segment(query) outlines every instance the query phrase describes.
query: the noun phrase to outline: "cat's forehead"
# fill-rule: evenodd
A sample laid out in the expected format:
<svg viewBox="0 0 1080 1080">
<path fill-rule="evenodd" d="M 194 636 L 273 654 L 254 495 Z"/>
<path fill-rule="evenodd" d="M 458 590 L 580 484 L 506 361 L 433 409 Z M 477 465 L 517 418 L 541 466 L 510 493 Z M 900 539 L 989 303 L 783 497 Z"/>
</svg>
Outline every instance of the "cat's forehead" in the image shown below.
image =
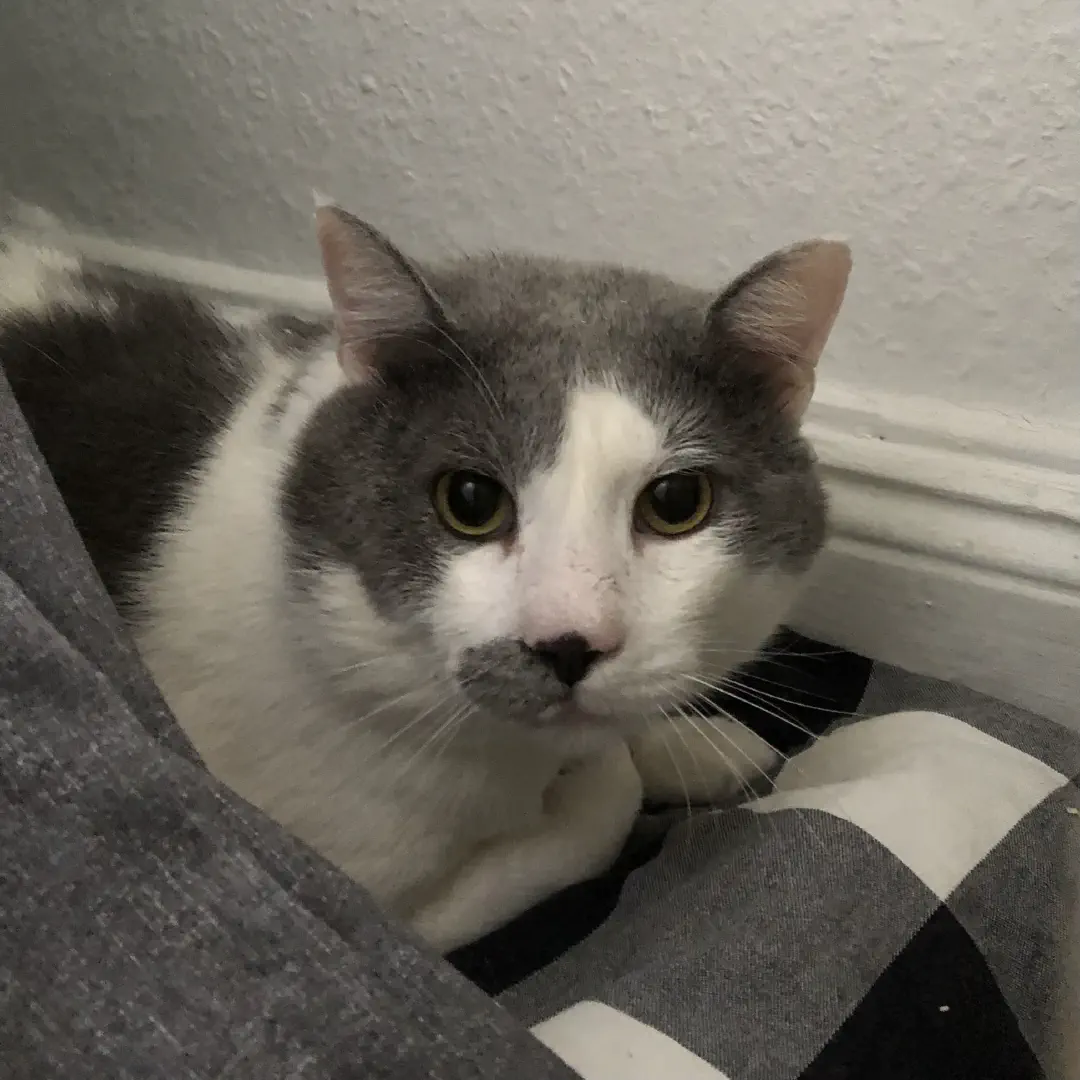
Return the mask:
<svg viewBox="0 0 1080 1080">
<path fill-rule="evenodd" d="M 578 363 L 618 364 L 622 356 L 639 354 L 648 344 L 664 345 L 667 350 L 695 348 L 710 300 L 709 294 L 682 286 L 662 276 L 611 265 L 570 263 L 522 255 L 489 255 L 464 259 L 438 273 L 435 285 L 462 332 L 531 344 L 545 352 L 561 351 L 567 361 L 576 352 Z"/>
<path fill-rule="evenodd" d="M 567 264 L 530 257 L 502 255 L 467 259 L 436 277 L 433 283 L 453 325 L 453 338 L 440 342 L 447 366 L 432 376 L 445 386 L 443 397 L 451 430 L 464 425 L 472 440 L 493 439 L 504 454 L 512 450 L 519 468 L 546 468 L 565 436 L 573 405 L 594 415 L 597 439 L 622 419 L 627 432 L 650 430 L 653 442 L 696 419 L 702 427 L 717 429 L 715 409 L 696 363 L 708 297 L 657 276 L 616 267 Z M 613 449 L 620 440 L 607 439 Z"/>
<path fill-rule="evenodd" d="M 526 513 L 556 510 L 561 514 L 579 512 L 581 503 L 603 509 L 617 509 L 603 504 L 624 494 L 626 486 L 637 487 L 672 457 L 671 432 L 666 431 L 633 400 L 612 387 L 594 384 L 581 384 L 567 394 L 561 437 L 556 451 L 547 467 L 534 474 L 524 493 Z"/>
</svg>

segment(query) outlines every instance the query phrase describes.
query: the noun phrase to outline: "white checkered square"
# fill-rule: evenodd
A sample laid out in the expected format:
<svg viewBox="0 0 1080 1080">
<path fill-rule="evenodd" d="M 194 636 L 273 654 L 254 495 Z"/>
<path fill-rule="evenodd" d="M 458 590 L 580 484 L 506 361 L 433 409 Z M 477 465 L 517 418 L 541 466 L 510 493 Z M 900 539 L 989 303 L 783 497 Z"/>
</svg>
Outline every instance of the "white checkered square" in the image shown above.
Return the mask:
<svg viewBox="0 0 1080 1080">
<path fill-rule="evenodd" d="M 760 814 L 791 808 L 817 809 L 848 821 L 866 831 L 904 863 L 941 899 L 945 899 L 1037 804 L 1067 782 L 1066 777 L 1040 761 L 954 717 L 932 712 L 897 712 L 838 729 L 789 762 L 780 773 L 774 793 L 747 806 Z"/>
</svg>

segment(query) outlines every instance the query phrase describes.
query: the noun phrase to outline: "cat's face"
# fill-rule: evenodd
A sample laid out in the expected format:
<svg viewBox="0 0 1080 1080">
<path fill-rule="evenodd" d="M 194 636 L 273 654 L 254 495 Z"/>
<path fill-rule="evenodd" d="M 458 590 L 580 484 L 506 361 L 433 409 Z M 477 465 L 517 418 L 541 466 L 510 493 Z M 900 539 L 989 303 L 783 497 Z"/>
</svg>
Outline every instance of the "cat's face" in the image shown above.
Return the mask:
<svg viewBox="0 0 1080 1080">
<path fill-rule="evenodd" d="M 357 311 L 366 335 L 344 318 L 342 361 L 353 380 L 324 403 L 308 425 L 285 493 L 286 516 L 306 579 L 342 650 L 371 665 L 364 684 L 404 696 L 427 682 L 499 719 L 549 729 L 643 726 L 662 709 L 700 695 L 751 656 L 782 618 L 824 538 L 825 503 L 809 450 L 798 434 L 797 385 L 775 378 L 739 335 L 738 309 L 647 274 L 513 257 L 469 260 L 429 276 L 431 291 L 403 270 L 397 284 L 419 308 L 404 315 L 405 298 L 394 297 L 408 326 L 370 333 L 372 310 L 388 300 L 389 263 L 360 269 L 381 288 L 345 302 L 335 291 L 333 251 L 326 262 L 338 310 Z"/>
</svg>

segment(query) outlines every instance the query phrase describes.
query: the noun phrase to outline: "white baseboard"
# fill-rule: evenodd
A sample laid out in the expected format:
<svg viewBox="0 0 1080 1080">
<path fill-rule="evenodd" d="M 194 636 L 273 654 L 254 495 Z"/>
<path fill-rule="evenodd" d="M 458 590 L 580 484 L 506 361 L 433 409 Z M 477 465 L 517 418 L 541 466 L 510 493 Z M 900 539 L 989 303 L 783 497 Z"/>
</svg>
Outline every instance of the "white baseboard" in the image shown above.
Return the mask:
<svg viewBox="0 0 1080 1080">
<path fill-rule="evenodd" d="M 792 622 L 796 628 L 812 636 L 924 674 L 955 681 L 1048 715 L 1080 730 L 1080 430 L 1065 430 L 991 412 L 947 406 L 933 400 L 862 395 L 827 381 L 827 364 L 807 430 L 820 455 L 833 504 L 834 537 Z M 92 261 L 154 275 L 233 301 L 323 311 L 328 306 L 322 281 L 252 271 L 81 236 L 74 243 Z"/>
<path fill-rule="evenodd" d="M 834 538 L 796 612 L 793 625 L 808 634 L 912 670 L 962 684 L 1034 710 L 1080 729 L 1080 432 L 910 398 L 865 399 L 825 383 L 806 431 L 819 452 L 832 500 Z"/>
</svg>

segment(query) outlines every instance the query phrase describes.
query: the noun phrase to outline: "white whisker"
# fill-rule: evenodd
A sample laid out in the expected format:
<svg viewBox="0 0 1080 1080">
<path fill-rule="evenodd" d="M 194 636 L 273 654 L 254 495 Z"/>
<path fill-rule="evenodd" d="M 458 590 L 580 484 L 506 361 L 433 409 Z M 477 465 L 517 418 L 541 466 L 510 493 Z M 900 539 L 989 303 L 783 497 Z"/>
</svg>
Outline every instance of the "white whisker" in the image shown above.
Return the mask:
<svg viewBox="0 0 1080 1080">
<path fill-rule="evenodd" d="M 658 729 L 662 743 L 671 761 L 684 792 L 687 816 L 688 821 L 693 815 L 693 806 L 685 776 L 671 747 L 662 728 Z M 701 769 L 693 755 L 686 739 L 671 716 L 661 707 L 660 712 L 666 722 L 675 732 L 686 748 L 688 755 L 701 773 Z"/>
<path fill-rule="evenodd" d="M 682 716 L 716 752 L 727 767 L 734 772 L 748 802 L 752 802 L 758 797 L 752 788 L 743 778 L 741 770 L 737 770 L 724 752 L 720 750 L 689 715 L 681 712 Z M 722 737 L 743 754 L 765 779 L 768 784 L 773 784 L 773 779 L 734 743 L 730 736 L 716 725 L 706 716 L 695 709 L 700 720 L 718 735 Z M 754 819 L 756 824 L 763 829 L 771 827 L 775 835 L 779 835 L 779 827 L 769 814 L 764 815 L 765 821 L 761 821 L 762 815 L 755 814 Z M 716 814 L 722 812 L 721 807 L 709 812 Z M 817 838 L 811 826 L 811 833 Z"/>
<path fill-rule="evenodd" d="M 750 706 L 771 717 L 796 729 L 802 734 L 812 740 L 816 740 L 818 736 L 796 720 L 759 702 L 742 697 L 732 691 L 729 685 L 719 684 L 694 676 L 687 675 L 686 678 L 706 688 L 711 693 L 724 694 L 737 701 Z M 715 700 L 710 699 L 717 707 L 721 707 Z M 745 727 L 749 726 L 739 721 Z"/>
<path fill-rule="evenodd" d="M 415 728 L 419 723 L 451 701 L 457 688 L 452 685 L 449 690 L 433 703 L 416 715 L 411 718 L 375 751 L 374 756 L 377 757 L 383 753 L 407 732 Z"/>
<path fill-rule="evenodd" d="M 776 679 L 770 679 L 755 672 L 740 668 L 736 668 L 731 674 L 732 678 L 739 680 L 748 678 L 768 685 L 795 692 L 820 701 L 826 701 L 830 700 L 827 695 L 803 690 L 797 690 L 789 683 Z"/>
<path fill-rule="evenodd" d="M 442 754 L 447 750 L 454 739 L 464 725 L 475 713 L 479 711 L 477 707 L 473 705 L 467 705 L 455 718 L 453 725 L 450 729 L 447 738 L 440 743 L 432 761 L 438 761 Z"/>
<path fill-rule="evenodd" d="M 690 701 L 686 706 L 690 710 L 712 730 L 720 736 L 752 766 L 768 784 L 772 784 L 772 779 L 764 769 L 724 731 L 710 721 L 706 714 L 701 711 Z M 741 769 L 736 769 L 731 760 L 708 736 L 688 713 L 680 711 L 681 715 L 715 751 L 728 768 L 734 771 L 747 795 L 752 799 L 754 794 L 753 789 L 743 780 Z"/>
<path fill-rule="evenodd" d="M 424 742 L 406 761 L 395 777 L 399 782 L 436 742 L 443 733 L 453 726 L 456 732 L 456 726 L 461 718 L 468 713 L 469 706 L 465 705 L 454 710 L 432 733 Z"/>
<path fill-rule="evenodd" d="M 356 724 L 365 724 L 375 717 L 411 699 L 429 692 L 431 685 L 410 688 L 401 694 L 382 701 L 375 707 L 352 722 Z"/>
<path fill-rule="evenodd" d="M 725 680 L 722 684 L 722 692 L 728 692 L 727 688 L 732 685 L 749 694 L 789 704 L 798 708 L 804 708 L 816 711 L 859 718 L 871 715 L 857 710 L 850 712 L 827 706 L 817 706 L 753 687 L 748 686 L 740 681 L 746 675 L 740 674 L 729 682 Z M 779 683 L 775 685 L 785 685 Z"/>
</svg>

